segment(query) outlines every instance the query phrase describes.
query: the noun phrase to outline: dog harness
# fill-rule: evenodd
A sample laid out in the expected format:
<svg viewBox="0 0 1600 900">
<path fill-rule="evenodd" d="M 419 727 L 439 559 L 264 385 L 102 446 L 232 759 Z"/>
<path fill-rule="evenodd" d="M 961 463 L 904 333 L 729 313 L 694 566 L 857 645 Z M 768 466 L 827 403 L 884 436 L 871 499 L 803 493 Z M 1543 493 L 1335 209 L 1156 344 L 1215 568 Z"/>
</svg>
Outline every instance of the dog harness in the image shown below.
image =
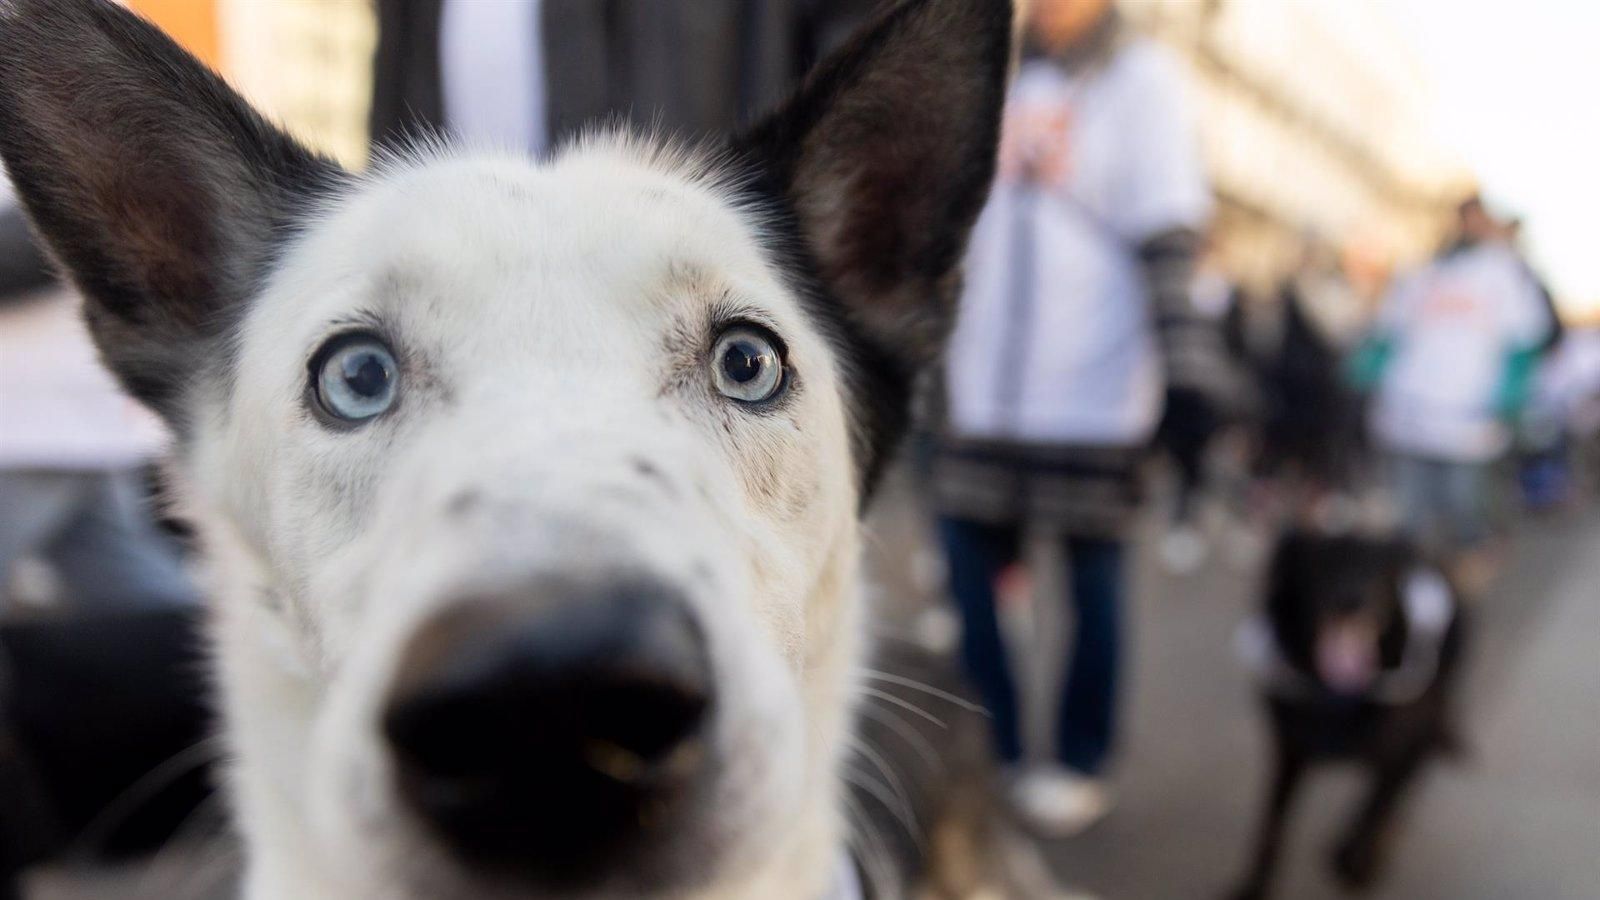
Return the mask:
<svg viewBox="0 0 1600 900">
<path fill-rule="evenodd" d="M 1400 666 L 1379 676 L 1365 696 L 1370 701 L 1386 705 L 1404 705 L 1418 699 L 1433 682 L 1437 673 L 1443 642 L 1456 613 L 1453 590 L 1438 570 L 1417 567 L 1408 574 L 1402 588 L 1402 612 L 1408 624 L 1408 635 Z M 1321 684 L 1288 662 L 1278 645 L 1270 625 L 1264 616 L 1257 615 L 1241 623 L 1235 635 L 1235 651 L 1267 693 L 1284 698 L 1303 698 L 1326 693 Z"/>
</svg>

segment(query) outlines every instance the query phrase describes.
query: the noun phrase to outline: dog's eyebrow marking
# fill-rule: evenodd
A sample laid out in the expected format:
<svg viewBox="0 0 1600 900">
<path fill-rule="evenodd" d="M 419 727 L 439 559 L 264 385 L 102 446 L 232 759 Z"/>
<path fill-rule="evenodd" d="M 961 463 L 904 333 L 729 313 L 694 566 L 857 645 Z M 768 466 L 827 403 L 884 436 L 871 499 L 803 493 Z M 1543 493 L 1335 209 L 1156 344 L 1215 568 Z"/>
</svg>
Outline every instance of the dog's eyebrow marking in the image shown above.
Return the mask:
<svg viewBox="0 0 1600 900">
<path fill-rule="evenodd" d="M 705 298 L 719 303 L 731 300 L 733 292 L 731 286 L 723 279 L 708 268 L 695 262 L 677 260 L 668 263 L 661 281 L 664 291 L 671 295 L 687 295 Z"/>
<path fill-rule="evenodd" d="M 419 299 L 429 306 L 430 311 L 435 311 L 435 292 L 427 290 L 429 279 L 420 266 L 413 263 L 403 263 L 389 265 L 374 281 L 372 293 L 376 301 L 392 303 L 402 298 Z"/>
<path fill-rule="evenodd" d="M 354 330 L 365 330 L 374 332 L 387 340 L 389 329 L 383 316 L 374 310 L 366 309 L 359 309 L 341 315 L 328 321 L 321 339 L 326 339 L 337 333 Z M 318 347 L 313 347 L 310 351 L 314 354 Z"/>
</svg>

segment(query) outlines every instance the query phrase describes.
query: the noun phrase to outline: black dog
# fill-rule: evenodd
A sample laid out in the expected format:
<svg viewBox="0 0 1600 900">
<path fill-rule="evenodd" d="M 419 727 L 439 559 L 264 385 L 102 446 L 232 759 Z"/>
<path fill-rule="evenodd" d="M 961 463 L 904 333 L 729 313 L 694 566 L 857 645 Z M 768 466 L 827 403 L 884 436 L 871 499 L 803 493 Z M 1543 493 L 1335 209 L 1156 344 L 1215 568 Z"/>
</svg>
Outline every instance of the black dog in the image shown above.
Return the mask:
<svg viewBox="0 0 1600 900">
<path fill-rule="evenodd" d="M 1323 761 L 1348 761 L 1363 767 L 1371 777 L 1369 791 L 1334 848 L 1331 867 L 1344 887 L 1360 890 L 1373 884 L 1387 849 L 1395 813 L 1421 769 L 1434 757 L 1451 753 L 1458 746 L 1451 718 L 1466 627 L 1457 593 L 1441 573 L 1399 540 L 1292 533 L 1281 539 L 1270 568 L 1265 617 L 1241 634 L 1241 645 L 1258 669 L 1275 745 L 1275 768 L 1250 870 L 1234 896 L 1243 900 L 1267 896 L 1280 851 L 1283 829 L 1300 781 L 1310 766 Z"/>
</svg>

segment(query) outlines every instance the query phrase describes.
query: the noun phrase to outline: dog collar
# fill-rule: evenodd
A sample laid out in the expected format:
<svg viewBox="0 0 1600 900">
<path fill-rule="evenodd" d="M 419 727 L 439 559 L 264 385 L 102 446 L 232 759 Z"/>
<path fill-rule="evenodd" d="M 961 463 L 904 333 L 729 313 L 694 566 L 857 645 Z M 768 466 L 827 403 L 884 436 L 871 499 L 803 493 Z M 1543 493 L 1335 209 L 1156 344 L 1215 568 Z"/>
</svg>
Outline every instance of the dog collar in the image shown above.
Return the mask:
<svg viewBox="0 0 1600 900">
<path fill-rule="evenodd" d="M 1401 705 L 1415 701 L 1433 682 L 1437 673 L 1443 641 L 1456 614 L 1454 595 L 1448 583 L 1436 569 L 1420 567 L 1409 572 L 1402 586 L 1402 613 L 1407 619 L 1408 635 L 1401 663 L 1396 669 L 1380 675 L 1364 696 L 1367 700 L 1388 705 Z M 1325 694 L 1327 690 L 1317 681 L 1288 662 L 1278 645 L 1270 625 L 1264 616 L 1256 615 L 1242 622 L 1235 634 L 1235 652 L 1267 692 L 1286 698 L 1301 698 Z"/>
</svg>

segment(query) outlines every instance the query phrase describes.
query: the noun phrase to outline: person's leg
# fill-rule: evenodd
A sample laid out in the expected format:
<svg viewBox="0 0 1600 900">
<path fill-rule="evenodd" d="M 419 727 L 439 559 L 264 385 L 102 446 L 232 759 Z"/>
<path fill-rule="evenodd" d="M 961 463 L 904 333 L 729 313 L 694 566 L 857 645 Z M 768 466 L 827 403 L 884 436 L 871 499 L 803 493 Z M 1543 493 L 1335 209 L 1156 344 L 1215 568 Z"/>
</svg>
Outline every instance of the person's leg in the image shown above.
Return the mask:
<svg viewBox="0 0 1600 900">
<path fill-rule="evenodd" d="M 1443 504 L 1448 516 L 1449 534 L 1453 551 L 1471 551 L 1480 547 L 1490 536 L 1490 506 L 1487 495 L 1488 469 L 1487 464 L 1467 463 L 1443 463 L 1441 473 Z"/>
<path fill-rule="evenodd" d="M 1061 762 L 1082 774 L 1098 775 L 1109 753 L 1114 729 L 1121 632 L 1120 624 L 1124 574 L 1124 547 L 1121 541 L 1099 538 L 1076 537 L 1068 539 L 1071 590 L 1076 619 L 1073 646 L 1060 712 L 1057 751 Z"/>
<path fill-rule="evenodd" d="M 1175 458 L 1176 477 L 1173 514 L 1169 528 L 1161 543 L 1161 559 L 1170 571 L 1182 574 L 1193 572 L 1205 561 L 1207 546 L 1201 532 L 1199 519 L 1201 496 L 1204 484 L 1203 447 L 1189 453 L 1180 453 Z"/>
<path fill-rule="evenodd" d="M 198 593 L 185 571 L 175 542 L 155 524 L 139 474 L 133 470 L 95 474 L 80 513 L 62 530 L 49 547 L 50 558 L 55 562 L 68 588 L 70 601 L 86 610 L 101 611 L 139 606 L 184 605 L 198 602 Z"/>
<path fill-rule="evenodd" d="M 1400 509 L 1401 526 L 1405 534 L 1419 546 L 1432 550 L 1440 549 L 1441 527 L 1449 522 L 1442 508 L 1444 491 L 1443 464 L 1437 461 L 1407 454 L 1397 454 L 1391 457 L 1391 486 Z"/>
<path fill-rule="evenodd" d="M 1198 451 L 1180 454 L 1175 461 L 1176 477 L 1173 522 L 1177 525 L 1192 525 L 1198 511 L 1198 507 L 1204 480 L 1204 452 Z"/>
<path fill-rule="evenodd" d="M 997 617 L 995 579 L 1006 566 L 1016 561 L 1019 550 L 1019 528 L 989 525 L 960 519 L 941 518 L 940 531 L 949 564 L 951 591 L 963 619 L 962 654 L 968 675 L 990 712 L 997 754 L 1004 764 L 1020 763 L 1022 754 L 1019 714 L 1016 691 Z"/>
</svg>

